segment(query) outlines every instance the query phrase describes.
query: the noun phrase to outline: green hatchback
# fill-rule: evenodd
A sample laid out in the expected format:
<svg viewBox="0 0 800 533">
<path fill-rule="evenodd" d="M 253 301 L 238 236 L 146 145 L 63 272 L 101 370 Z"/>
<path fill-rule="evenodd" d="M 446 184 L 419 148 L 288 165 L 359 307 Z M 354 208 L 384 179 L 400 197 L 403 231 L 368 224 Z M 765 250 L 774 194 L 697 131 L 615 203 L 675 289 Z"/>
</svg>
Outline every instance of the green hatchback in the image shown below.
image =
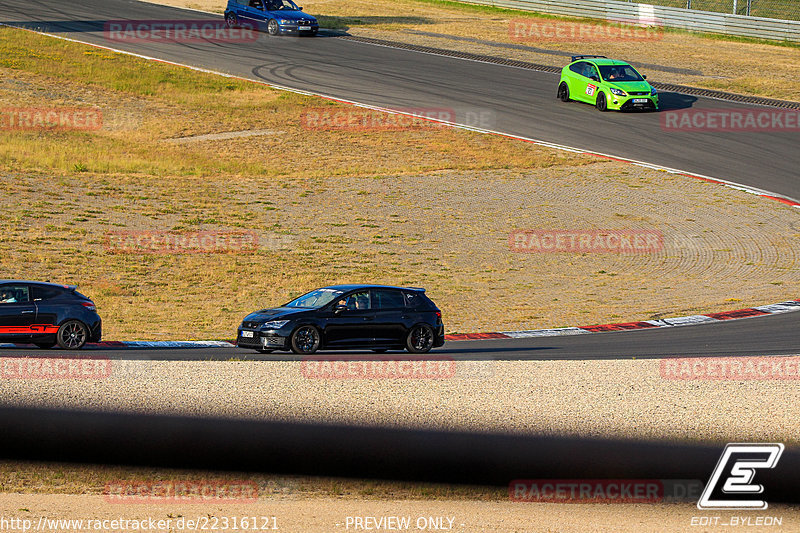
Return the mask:
<svg viewBox="0 0 800 533">
<path fill-rule="evenodd" d="M 604 56 L 573 55 L 571 62 L 562 69 L 557 95 L 564 103 L 573 100 L 594 104 L 599 111 L 615 110 L 658 110 L 658 93 L 636 69 L 629 64 L 622 61 L 609 59 Z"/>
</svg>

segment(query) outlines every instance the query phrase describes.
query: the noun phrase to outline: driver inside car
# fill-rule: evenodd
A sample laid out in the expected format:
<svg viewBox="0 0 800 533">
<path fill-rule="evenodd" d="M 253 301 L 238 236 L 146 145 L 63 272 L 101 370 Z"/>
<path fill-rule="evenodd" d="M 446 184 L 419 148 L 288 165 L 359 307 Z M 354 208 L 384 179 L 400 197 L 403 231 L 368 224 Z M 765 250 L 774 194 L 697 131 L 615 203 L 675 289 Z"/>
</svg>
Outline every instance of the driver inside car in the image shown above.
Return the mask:
<svg viewBox="0 0 800 533">
<path fill-rule="evenodd" d="M 18 301 L 17 300 L 13 294 L 9 291 L 8 290 L 4 290 L 0 295 L 0 303 L 15 303 Z"/>
</svg>

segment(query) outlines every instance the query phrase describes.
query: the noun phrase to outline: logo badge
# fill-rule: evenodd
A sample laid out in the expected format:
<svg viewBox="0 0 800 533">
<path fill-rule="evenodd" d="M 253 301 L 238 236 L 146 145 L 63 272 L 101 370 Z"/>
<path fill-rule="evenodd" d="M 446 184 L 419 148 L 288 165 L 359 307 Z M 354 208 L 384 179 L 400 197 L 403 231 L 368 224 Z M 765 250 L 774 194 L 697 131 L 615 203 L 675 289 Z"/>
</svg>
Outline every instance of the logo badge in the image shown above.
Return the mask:
<svg viewBox="0 0 800 533">
<path fill-rule="evenodd" d="M 764 492 L 764 487 L 753 482 L 757 469 L 771 469 L 776 466 L 784 450 L 784 445 L 780 443 L 728 443 L 725 448 L 697 504 L 699 510 L 729 510 L 742 509 L 746 510 L 767 509 L 768 503 L 762 499 L 749 499 L 746 497 L 759 495 Z"/>
</svg>

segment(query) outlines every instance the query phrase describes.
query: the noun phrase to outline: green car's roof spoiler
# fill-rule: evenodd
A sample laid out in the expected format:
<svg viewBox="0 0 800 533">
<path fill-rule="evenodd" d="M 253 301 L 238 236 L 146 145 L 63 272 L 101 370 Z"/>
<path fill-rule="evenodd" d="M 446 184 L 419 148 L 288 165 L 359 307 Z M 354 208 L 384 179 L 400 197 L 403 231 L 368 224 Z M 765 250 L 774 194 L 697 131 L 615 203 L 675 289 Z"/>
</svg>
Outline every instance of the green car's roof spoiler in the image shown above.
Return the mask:
<svg viewBox="0 0 800 533">
<path fill-rule="evenodd" d="M 575 56 L 571 56 L 571 62 L 573 62 L 577 60 L 591 58 L 607 58 L 606 56 L 600 55 L 573 55 Z"/>
</svg>

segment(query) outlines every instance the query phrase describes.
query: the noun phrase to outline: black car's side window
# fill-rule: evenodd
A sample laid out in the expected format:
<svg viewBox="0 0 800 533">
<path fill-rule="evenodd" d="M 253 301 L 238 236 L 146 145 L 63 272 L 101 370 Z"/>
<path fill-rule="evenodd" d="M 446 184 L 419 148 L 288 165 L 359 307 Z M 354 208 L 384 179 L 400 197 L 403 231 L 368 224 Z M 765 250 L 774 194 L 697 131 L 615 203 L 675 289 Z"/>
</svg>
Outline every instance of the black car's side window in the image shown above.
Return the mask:
<svg viewBox="0 0 800 533">
<path fill-rule="evenodd" d="M 374 291 L 375 305 L 377 309 L 401 309 L 405 306 L 403 294 L 399 291 L 382 289 Z"/>
<path fill-rule="evenodd" d="M 404 292 L 405 306 L 408 308 L 415 308 L 420 306 L 421 300 L 418 294 L 411 292 Z"/>
<path fill-rule="evenodd" d="M 0 287 L 0 305 L 5 304 L 25 302 L 29 302 L 29 289 L 27 285 L 4 285 Z"/>
<path fill-rule="evenodd" d="M 34 301 L 44 301 L 54 299 L 64 293 L 61 289 L 54 287 L 48 287 L 32 285 L 30 295 Z"/>
<path fill-rule="evenodd" d="M 347 310 L 355 311 L 356 310 L 367 310 L 371 308 L 369 290 L 354 293 L 336 303 L 339 305 L 345 305 Z"/>
</svg>

